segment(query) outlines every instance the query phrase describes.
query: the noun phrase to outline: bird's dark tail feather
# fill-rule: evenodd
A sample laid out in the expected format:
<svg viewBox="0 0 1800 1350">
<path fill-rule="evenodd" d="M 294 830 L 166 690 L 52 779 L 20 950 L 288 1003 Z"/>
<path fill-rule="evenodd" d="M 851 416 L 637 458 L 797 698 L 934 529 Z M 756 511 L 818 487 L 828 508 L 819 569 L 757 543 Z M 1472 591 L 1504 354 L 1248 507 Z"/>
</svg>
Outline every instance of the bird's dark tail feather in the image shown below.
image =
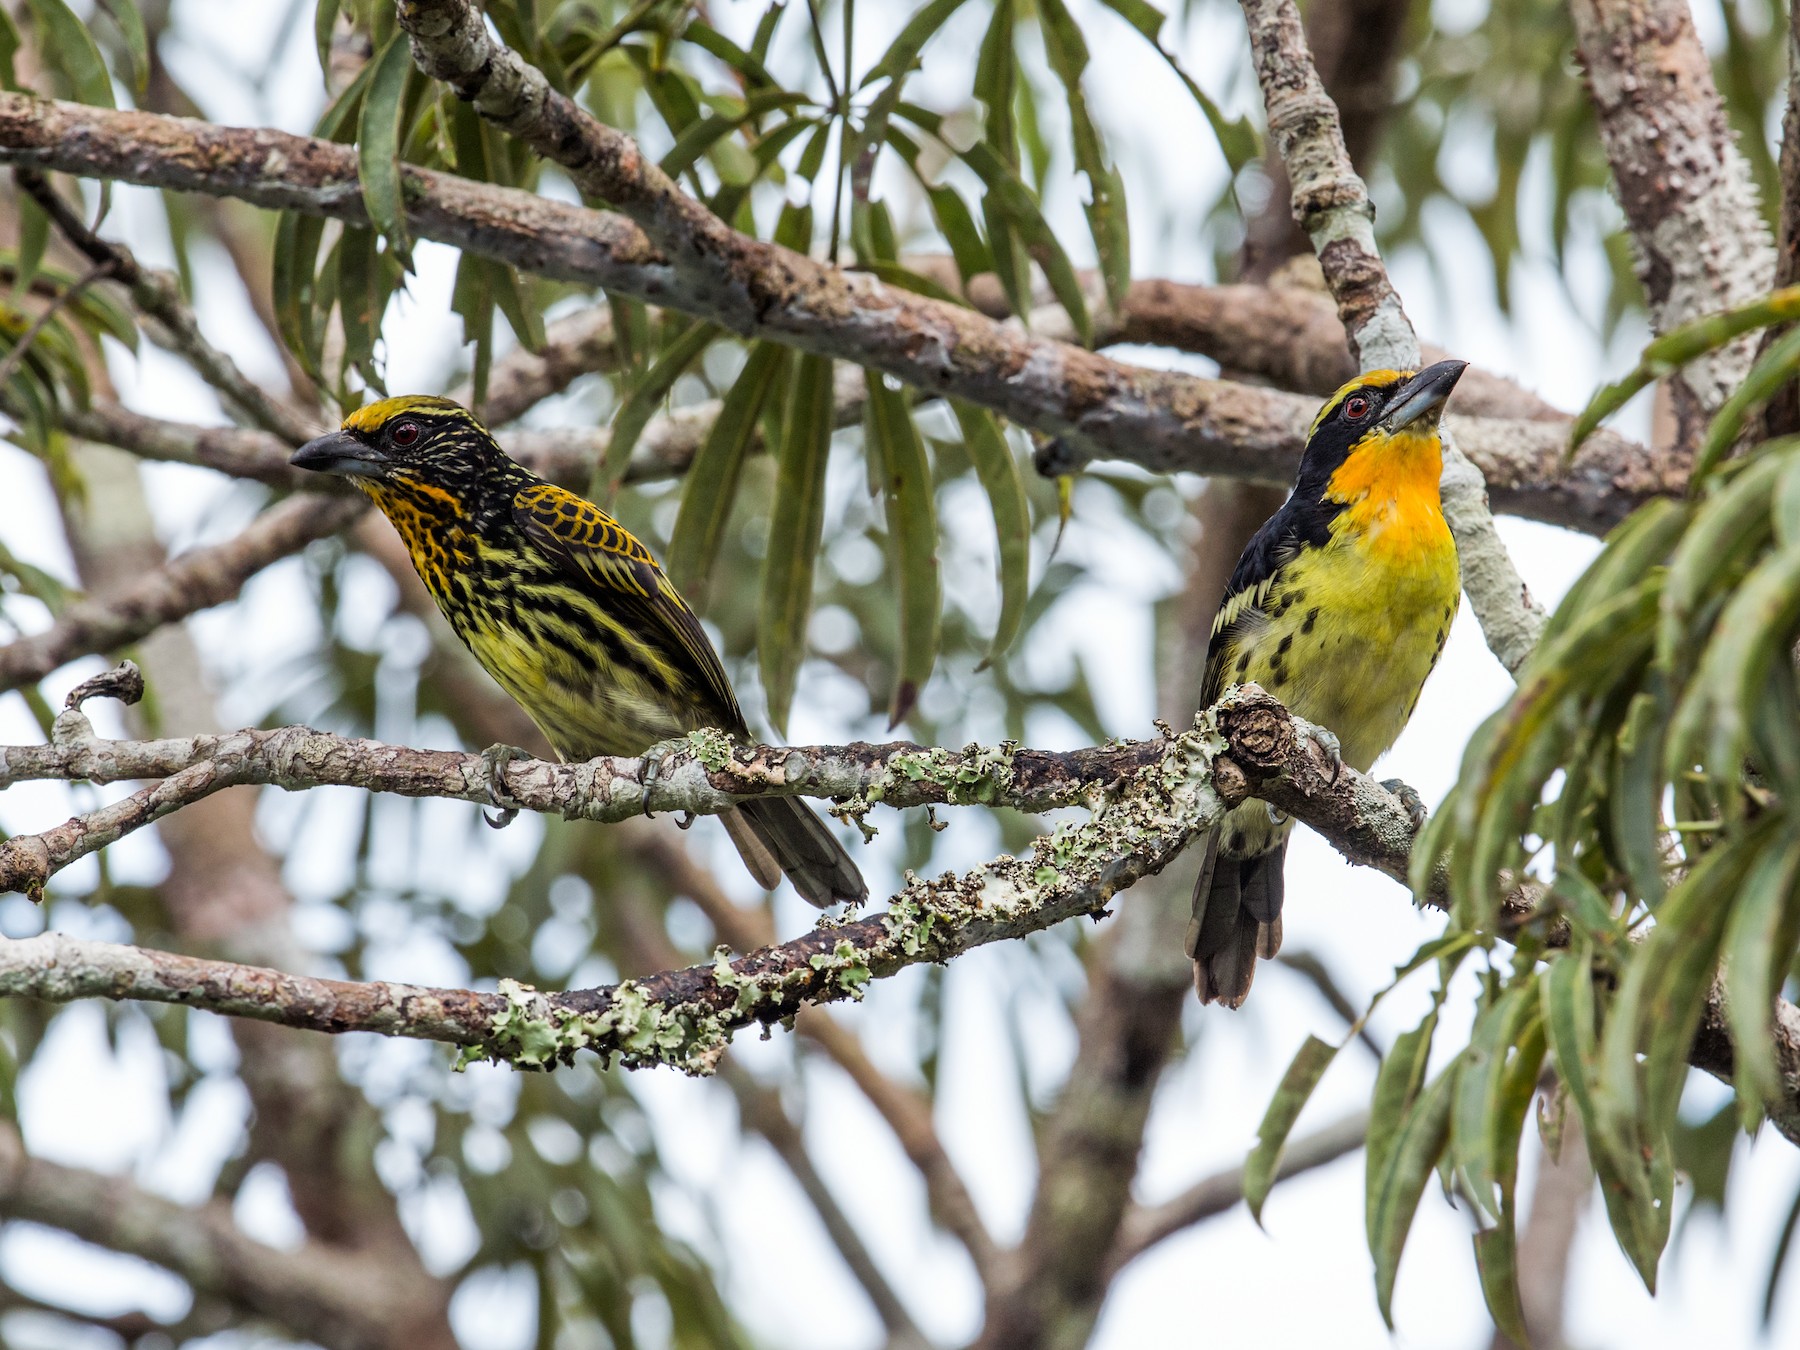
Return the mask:
<svg viewBox="0 0 1800 1350">
<path fill-rule="evenodd" d="M 867 886 L 854 862 L 824 822 L 807 804 L 797 798 L 769 798 L 744 801 L 724 819 L 754 876 L 766 886 L 773 884 L 762 873 L 747 843 L 758 844 L 803 897 L 820 909 L 842 901 L 859 902 L 867 898 Z M 753 839 L 740 838 L 744 826 Z"/>
<path fill-rule="evenodd" d="M 1216 831 L 1208 836 L 1193 899 L 1193 915 L 1187 935 L 1187 952 L 1193 961 L 1195 989 L 1202 1004 L 1218 1001 L 1235 1010 L 1249 994 L 1258 960 L 1275 957 L 1282 940 L 1281 910 L 1284 897 L 1285 837 L 1274 850 L 1245 860 L 1219 856 L 1220 834 Z"/>
</svg>

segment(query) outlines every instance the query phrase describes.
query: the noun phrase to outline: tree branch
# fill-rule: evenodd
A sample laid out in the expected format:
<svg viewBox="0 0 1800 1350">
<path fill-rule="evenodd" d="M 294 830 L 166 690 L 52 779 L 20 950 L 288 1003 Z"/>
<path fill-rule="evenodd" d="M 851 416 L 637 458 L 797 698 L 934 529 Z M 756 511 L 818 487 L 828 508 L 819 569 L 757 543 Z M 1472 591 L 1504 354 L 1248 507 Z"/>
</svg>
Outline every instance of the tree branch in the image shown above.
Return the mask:
<svg viewBox="0 0 1800 1350">
<path fill-rule="evenodd" d="M 1750 301 L 1768 290 L 1774 269 L 1774 254 L 1748 167 L 1735 143 L 1687 0 L 1646 0 L 1631 4 L 1575 0 L 1570 9 L 1601 138 L 1636 250 L 1653 330 L 1660 334 L 1712 312 Z M 1682 445 L 1692 448 L 1710 417 L 1741 381 L 1755 352 L 1755 336 L 1748 336 L 1669 375 Z"/>
<path fill-rule="evenodd" d="M 1062 437 L 1070 469 L 1097 457 L 1281 484 L 1290 482 L 1316 401 L 1235 383 L 1132 367 L 961 307 L 883 285 L 864 274 L 842 272 L 771 247 L 754 282 L 767 303 L 746 320 L 737 307 L 687 286 L 631 221 L 537 196 L 406 166 L 409 223 L 415 234 L 550 277 L 595 286 L 732 326 L 737 331 L 885 371 L 927 393 L 967 399 L 1046 435 Z M 230 196 L 274 209 L 293 209 L 367 227 L 352 148 L 314 139 L 0 93 L 0 160 L 150 186 Z M 1619 486 L 1656 481 L 1643 466 L 1630 467 L 1617 439 L 1588 447 L 1566 478 L 1554 470 L 1563 442 L 1548 426 L 1497 420 L 1489 433 L 1464 432 L 1510 510 L 1602 533 L 1642 499 L 1616 497 Z"/>
<path fill-rule="evenodd" d="M 1242 1164 L 1203 1178 L 1173 1198 L 1154 1206 L 1136 1206 L 1125 1215 L 1116 1240 L 1105 1259 L 1104 1268 L 1109 1280 L 1145 1251 L 1179 1232 L 1229 1211 L 1243 1198 L 1245 1170 Z M 1277 1182 L 1323 1167 L 1363 1148 L 1370 1116 L 1360 1110 L 1291 1141 L 1283 1151 L 1276 1177 Z"/>
<path fill-rule="evenodd" d="M 563 814 L 564 818 L 615 822 L 654 812 L 723 813 L 748 796 L 803 795 L 849 802 L 843 813 L 860 820 L 873 805 L 979 804 L 1039 812 L 1079 803 L 1090 793 L 1124 782 L 1167 752 L 1158 742 L 1142 742 L 1063 753 L 976 746 L 953 752 L 903 742 L 825 747 L 736 747 L 720 732 L 700 732 L 639 758 L 600 758 L 575 765 L 532 760 L 505 763 L 498 771 L 505 787 L 527 809 Z M 0 788 L 31 779 L 78 779 L 102 783 L 154 777 L 163 781 L 39 835 L 18 835 L 0 845 L 0 889 L 35 893 L 59 869 L 183 807 L 231 786 L 270 785 L 292 790 L 338 785 L 412 796 L 444 797 L 485 804 L 491 801 L 488 761 L 478 754 L 412 749 L 295 726 L 149 741 L 100 741 L 80 711 L 66 711 L 57 719 L 55 740 L 49 745 L 0 747 Z"/>
<path fill-rule="evenodd" d="M 128 288 L 137 307 L 160 323 L 172 347 L 212 386 L 258 427 L 295 447 L 305 442 L 320 428 L 295 415 L 242 373 L 232 358 L 207 341 L 173 277 L 144 269 L 126 246 L 102 239 L 57 195 L 39 170 L 21 166 L 13 174 L 19 188 L 34 199 L 75 249 Z"/>
<path fill-rule="evenodd" d="M 58 1001 L 96 997 L 187 1004 L 220 1013 L 333 1033 L 356 1030 L 451 1043 L 523 1067 L 549 1067 L 586 1048 L 629 1065 L 670 1064 L 698 1074 L 711 1071 L 736 1028 L 784 1021 L 808 1005 L 859 997 L 866 983 L 917 963 L 947 961 L 987 943 L 1026 936 L 1079 915 L 1101 916 L 1114 895 L 1166 866 L 1229 809 L 1252 795 L 1312 826 L 1352 862 L 1405 878 L 1415 829 L 1405 807 L 1373 779 L 1327 760 L 1306 724 L 1253 684 L 1233 691 L 1196 717 L 1193 729 L 1157 742 L 1081 754 L 1145 756 L 1099 798 L 1092 818 L 1037 838 L 1030 858 L 1008 856 L 927 881 L 912 876 L 882 914 L 823 925 L 800 938 L 736 958 L 591 990 L 545 995 L 508 980 L 497 993 L 305 978 L 273 970 L 52 935 L 0 943 L 0 994 Z M 783 750 L 796 767 L 703 765 L 679 748 L 663 760 L 690 799 L 721 807 L 736 798 L 712 785 L 709 775 L 724 772 L 735 785 L 782 795 L 849 795 L 865 769 L 863 752 L 846 746 L 822 752 Z M 379 746 L 395 765 L 386 790 L 478 800 L 479 757 Z M 621 784 L 605 760 L 583 765 L 508 765 L 507 788 L 533 809 L 562 809 L 558 775 L 588 776 L 620 791 L 612 801 L 660 802 L 663 789 Z M 129 746 L 143 746 L 141 765 L 191 756 L 192 742 L 99 743 L 123 751 L 113 760 L 84 760 L 82 746 L 8 747 L 0 773 L 44 772 L 43 756 L 69 755 L 66 773 L 131 776 Z M 1768 1113 L 1778 1132 L 1800 1144 L 1800 1008 L 1781 1002 L 1775 1028 L 1784 1094 Z M 1714 990 L 1689 1062 L 1729 1082 L 1733 1052 L 1721 996 Z M 898 805 L 971 799 L 959 788 L 902 773 L 884 798 Z M 948 776 L 982 793 L 993 779 L 949 752 L 935 751 Z M 324 742 L 327 768 L 334 754 L 363 743 L 333 737 Z M 220 738 L 323 735 L 295 728 Z M 581 813 L 599 819 L 616 806 L 583 805 Z"/>
<path fill-rule="evenodd" d="M 419 1343 L 420 1328 L 440 1316 L 447 1293 L 433 1282 L 431 1307 L 417 1306 L 406 1298 L 381 1264 L 309 1243 L 296 1250 L 278 1250 L 250 1239 L 235 1227 L 228 1204 L 218 1202 L 191 1208 L 143 1191 L 126 1178 L 108 1176 L 29 1157 L 14 1126 L 0 1124 L 0 1214 L 50 1225 L 106 1248 L 139 1257 L 176 1273 L 200 1292 L 216 1296 L 333 1350 L 403 1350 Z"/>
<path fill-rule="evenodd" d="M 50 629 L 0 647 L 0 694 L 42 679 L 63 664 L 86 654 L 111 651 L 142 638 L 163 625 L 236 598 L 249 577 L 278 559 L 338 530 L 364 510 L 367 503 L 347 497 L 308 494 L 293 497 L 266 511 L 233 540 L 184 553 L 112 597 L 83 599 L 68 605 Z"/>
<path fill-rule="evenodd" d="M 1420 345 L 1380 258 L 1373 231 L 1373 205 L 1345 147 L 1337 110 L 1317 77 L 1295 0 L 1242 0 L 1270 130 L 1288 170 L 1294 215 L 1312 241 L 1360 368 L 1416 368 L 1420 363 Z M 1459 449 L 1453 422 L 1444 432 L 1443 510 L 1458 545 L 1463 584 L 1491 650 L 1508 670 L 1516 673 L 1535 645 L 1546 615 L 1529 594 L 1495 530 L 1482 473 Z"/>
</svg>

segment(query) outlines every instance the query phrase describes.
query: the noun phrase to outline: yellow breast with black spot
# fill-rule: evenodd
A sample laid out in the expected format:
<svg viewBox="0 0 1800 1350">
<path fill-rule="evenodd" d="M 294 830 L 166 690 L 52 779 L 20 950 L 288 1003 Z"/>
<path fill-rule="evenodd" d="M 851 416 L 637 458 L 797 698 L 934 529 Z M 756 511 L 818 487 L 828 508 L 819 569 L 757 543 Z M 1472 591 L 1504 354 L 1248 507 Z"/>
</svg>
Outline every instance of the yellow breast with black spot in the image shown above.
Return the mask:
<svg viewBox="0 0 1800 1350">
<path fill-rule="evenodd" d="M 1345 763 L 1364 771 L 1397 740 L 1447 639 L 1459 603 L 1460 577 L 1455 545 L 1442 513 L 1437 490 L 1442 456 L 1436 436 L 1391 439 L 1376 452 L 1354 451 L 1333 476 L 1325 498 L 1342 506 L 1330 522 L 1326 542 L 1302 549 L 1271 574 L 1230 634 L 1221 671 L 1224 683 L 1258 682 L 1306 720 L 1323 725 L 1339 737 Z"/>
</svg>

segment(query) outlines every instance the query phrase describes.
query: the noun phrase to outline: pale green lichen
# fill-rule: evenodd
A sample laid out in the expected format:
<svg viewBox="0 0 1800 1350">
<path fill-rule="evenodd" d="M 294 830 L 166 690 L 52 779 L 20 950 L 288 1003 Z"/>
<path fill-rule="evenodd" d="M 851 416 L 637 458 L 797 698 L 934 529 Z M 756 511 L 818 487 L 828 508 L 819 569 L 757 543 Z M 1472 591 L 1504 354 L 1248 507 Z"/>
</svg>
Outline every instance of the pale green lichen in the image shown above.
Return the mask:
<svg viewBox="0 0 1800 1350">
<path fill-rule="evenodd" d="M 865 948 L 843 936 L 799 965 L 748 972 L 737 969 L 725 948 L 716 949 L 709 975 L 731 998 L 720 1008 L 710 1000 L 658 1001 L 641 982 L 624 981 L 612 990 L 605 1009 L 587 1014 L 562 1009 L 526 985 L 503 980 L 504 1008 L 493 1017 L 488 1042 L 463 1054 L 463 1063 L 486 1057 L 531 1069 L 567 1063 L 580 1048 L 618 1056 L 625 1065 L 669 1064 L 695 1075 L 713 1072 L 738 1026 L 790 1024 L 796 1003 L 861 998 L 871 979 L 899 964 L 949 958 L 969 942 L 1043 926 L 1053 918 L 1102 910 L 1116 888 L 1136 878 L 1142 866 L 1122 865 L 1136 853 L 1163 862 L 1191 831 L 1213 824 L 1222 808 L 1212 783 L 1212 760 L 1228 746 L 1210 709 L 1187 731 L 1168 738 L 1163 756 L 1111 791 L 1096 792 L 1087 821 L 1063 825 L 1038 839 L 1029 858 L 1003 856 L 960 875 L 948 874 L 928 882 L 910 873 L 881 920 L 886 937 Z M 961 759 L 937 752 L 908 752 L 888 764 L 892 782 L 934 780 L 955 800 L 994 800 L 1011 782 L 1012 746 Z"/>
<path fill-rule="evenodd" d="M 505 978 L 498 987 L 507 1005 L 490 1020 L 491 1036 L 480 1045 L 464 1048 L 456 1063 L 457 1070 L 484 1059 L 525 1069 L 547 1069 L 570 1063 L 578 1050 L 593 1049 L 606 1056 L 616 1051 L 625 1065 L 670 1064 L 696 1076 L 713 1072 L 730 1039 L 730 1025 L 710 1009 L 686 1004 L 665 1004 L 650 997 L 640 983 L 626 980 L 614 988 L 607 1008 L 597 1013 L 581 1013 L 559 1007 L 528 985 Z"/>
<path fill-rule="evenodd" d="M 731 737 L 723 731 L 713 728 L 705 728 L 688 733 L 685 739 L 687 746 L 697 761 L 710 772 L 721 772 L 731 764 L 734 749 Z"/>
<path fill-rule="evenodd" d="M 901 751 L 886 761 L 860 794 L 830 808 L 834 816 L 861 829 L 866 841 L 878 833 L 865 819 L 873 806 L 885 800 L 893 787 L 903 783 L 932 783 L 941 790 L 948 805 L 991 806 L 998 804 L 1013 785 L 1015 742 L 1008 741 L 996 746 L 969 745 L 959 753 L 939 748 Z"/>
</svg>

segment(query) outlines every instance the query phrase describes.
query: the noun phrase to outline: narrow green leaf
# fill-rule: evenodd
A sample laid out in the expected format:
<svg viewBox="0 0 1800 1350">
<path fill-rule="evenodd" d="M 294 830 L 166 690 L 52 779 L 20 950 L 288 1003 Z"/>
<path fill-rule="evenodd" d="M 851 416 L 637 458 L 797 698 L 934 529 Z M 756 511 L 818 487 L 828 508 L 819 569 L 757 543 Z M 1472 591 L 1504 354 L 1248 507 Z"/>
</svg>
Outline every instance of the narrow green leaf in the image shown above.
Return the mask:
<svg viewBox="0 0 1800 1350">
<path fill-rule="evenodd" d="M 1736 1080 L 1746 1125 L 1753 1124 L 1759 1103 L 1779 1101 L 1783 1088 L 1775 1057 L 1772 1009 L 1800 936 L 1800 840 L 1792 840 L 1783 847 L 1773 847 L 1753 866 L 1735 902 L 1724 939 L 1724 974 Z"/>
<path fill-rule="evenodd" d="M 372 386 L 379 390 L 380 384 L 373 367 L 373 353 L 385 307 L 385 293 L 379 282 L 379 261 L 375 234 L 369 230 L 345 228 L 334 251 L 337 259 L 337 293 L 340 321 L 344 339 L 343 359 L 345 368 L 356 368 Z"/>
<path fill-rule="evenodd" d="M 1527 981 L 1512 985 L 1479 1012 L 1465 1052 L 1453 1107 L 1452 1126 L 1452 1154 L 1479 1214 L 1489 1223 L 1499 1221 L 1501 1214 L 1494 1122 L 1509 1062 L 1509 1053 L 1538 1015 L 1536 986 Z"/>
<path fill-rule="evenodd" d="M 1397 1037 L 1381 1062 L 1372 1096 L 1365 1154 L 1365 1226 L 1371 1251 L 1376 1241 L 1377 1207 L 1390 1158 L 1401 1127 L 1424 1082 L 1430 1051 L 1440 1012 L 1441 994 L 1417 1026 Z"/>
<path fill-rule="evenodd" d="M 611 437 L 603 461 L 597 466 L 591 494 L 600 500 L 609 500 L 617 490 L 641 433 L 678 380 L 722 332 L 717 326 L 703 322 L 693 324 L 672 341 L 627 396 L 614 416 Z"/>
<path fill-rule="evenodd" d="M 1084 344 L 1091 345 L 1093 337 L 1092 323 L 1076 271 L 1061 244 L 1045 220 L 1034 194 L 1011 166 L 986 143 L 978 143 L 962 153 L 963 162 L 980 177 L 986 189 L 982 207 L 1001 280 L 1010 304 L 1022 318 L 1030 313 L 1030 289 L 1027 256 L 1037 262 Z M 942 116 L 915 105 L 903 103 L 896 111 L 908 121 L 942 140 Z M 1014 248 L 1014 237 L 1024 251 Z"/>
<path fill-rule="evenodd" d="M 362 194 L 372 222 L 409 273 L 412 269 L 410 237 L 407 226 L 401 165 L 399 155 L 406 91 L 414 72 L 409 37 L 397 32 L 376 57 L 359 119 L 357 137 Z"/>
<path fill-rule="evenodd" d="M 116 106 L 111 78 L 90 32 L 63 0 L 29 0 L 29 6 L 39 30 L 38 50 L 49 65 L 67 78 L 76 98 L 83 103 L 110 108 Z"/>
<path fill-rule="evenodd" d="M 317 305 L 317 269 L 325 222 L 322 218 L 288 211 L 279 218 L 272 255 L 271 289 L 279 327 L 287 349 L 313 380 L 321 380 L 323 314 Z"/>
<path fill-rule="evenodd" d="M 952 400 L 952 405 L 978 478 L 988 497 L 996 529 L 996 566 L 1001 604 L 994 635 L 981 669 L 1008 650 L 1020 630 L 1029 596 L 1031 527 L 1029 504 L 1021 470 L 1004 433 L 991 412 Z"/>
<path fill-rule="evenodd" d="M 1476 1261 L 1485 1301 L 1498 1328 L 1519 1345 L 1528 1345 L 1518 1282 L 1515 1197 L 1519 1149 L 1524 1125 L 1545 1059 L 1546 1035 L 1534 981 L 1527 979 L 1514 987 L 1524 992 L 1529 1015 L 1490 1105 L 1489 1150 L 1494 1162 L 1494 1180 L 1498 1197 L 1496 1223 L 1474 1237 Z"/>
<path fill-rule="evenodd" d="M 23 39 L 15 21 L 4 6 L 0 6 L 0 86 L 11 92 L 23 92 L 19 84 L 15 68 L 15 57 L 23 45 Z"/>
<path fill-rule="evenodd" d="M 1743 334 L 1800 317 L 1800 286 L 1790 286 L 1743 306 L 1712 314 L 1657 338 L 1646 346 L 1636 367 L 1623 378 L 1602 388 L 1576 420 L 1571 432 L 1569 455 L 1605 420 L 1640 391 L 1694 359 L 1725 346 Z"/>
<path fill-rule="evenodd" d="M 1559 910 L 1582 935 L 1598 947 L 1615 945 L 1624 938 L 1623 919 L 1614 912 L 1614 906 L 1592 881 L 1578 870 L 1559 870 L 1551 895 Z"/>
<path fill-rule="evenodd" d="M 541 307 L 531 302 L 524 292 L 524 285 L 518 272 L 508 265 L 498 263 L 492 273 L 494 299 L 520 343 L 528 350 L 536 352 L 544 348 L 545 338 Z"/>
<path fill-rule="evenodd" d="M 1275 1179 L 1287 1140 L 1299 1115 L 1340 1048 L 1310 1035 L 1292 1060 L 1266 1111 L 1258 1132 L 1258 1139 L 1245 1164 L 1243 1194 L 1251 1213 L 1260 1226 L 1262 1208 Z"/>
<path fill-rule="evenodd" d="M 1257 133 L 1246 117 L 1227 118 L 1216 103 L 1185 70 L 1176 56 L 1159 39 L 1165 15 L 1145 0 L 1102 0 L 1106 7 L 1117 13 L 1144 35 L 1171 70 L 1181 81 L 1201 111 L 1221 149 L 1233 175 L 1258 156 L 1260 149 Z"/>
<path fill-rule="evenodd" d="M 702 20 L 694 19 L 683 32 L 683 39 L 706 51 L 745 77 L 752 86 L 765 86 L 780 87 L 778 83 L 759 59 L 744 50 Z"/>
<path fill-rule="evenodd" d="M 1419 1096 L 1392 1145 L 1382 1179 L 1372 1227 L 1375 1235 L 1370 1249 L 1375 1262 L 1378 1307 L 1390 1330 L 1393 1324 L 1391 1305 L 1399 1264 L 1417 1207 L 1438 1159 L 1448 1143 L 1450 1112 L 1460 1059 L 1445 1068 Z"/>
<path fill-rule="evenodd" d="M 49 218 L 35 199 L 26 193 L 19 193 L 15 198 L 18 217 L 19 240 L 15 263 L 15 278 L 11 295 L 15 302 L 27 294 L 41 271 L 49 236 Z"/>
<path fill-rule="evenodd" d="M 773 0 L 760 17 L 752 39 L 751 54 L 759 61 L 765 61 L 771 46 L 774 34 L 786 9 L 786 0 Z"/>
<path fill-rule="evenodd" d="M 885 139 L 889 119 L 903 92 L 908 75 L 917 66 L 922 49 L 966 0 L 931 0 L 914 13 L 880 59 L 864 75 L 860 88 L 885 79 L 887 84 L 866 107 L 855 137 L 845 153 L 852 168 L 852 185 L 858 200 L 867 200 L 875 150 Z"/>
<path fill-rule="evenodd" d="M 1771 1324 L 1779 1292 L 1784 1287 L 1781 1278 L 1792 1248 L 1794 1236 L 1800 1228 L 1800 1191 L 1797 1191 L 1783 1226 L 1770 1262 L 1770 1270 L 1766 1281 L 1761 1312 L 1761 1321 L 1765 1333 Z"/>
<path fill-rule="evenodd" d="M 864 370 L 867 399 L 865 417 L 866 451 L 879 474 L 898 600 L 900 626 L 897 680 L 890 706 L 890 729 L 908 717 L 937 660 L 942 608 L 941 576 L 936 551 L 937 529 L 931 469 L 925 446 L 912 417 L 909 400 L 900 390 L 889 388 L 880 372 Z"/>
<path fill-rule="evenodd" d="M 739 376 L 725 396 L 719 417 L 715 420 L 686 475 L 667 559 L 668 574 L 678 590 L 692 598 L 702 594 L 715 562 L 736 495 L 743 461 L 756 431 L 758 416 L 770 391 L 785 373 L 788 350 L 774 343 L 760 343 L 752 349 Z"/>
<path fill-rule="evenodd" d="M 1697 484 L 1708 476 L 1744 433 L 1751 413 L 1767 402 L 1800 369 L 1800 327 L 1795 327 L 1780 336 L 1759 359 L 1722 405 L 1710 424 L 1707 436 L 1696 456 L 1690 474 L 1690 483 Z"/>
<path fill-rule="evenodd" d="M 763 569 L 758 621 L 758 650 L 770 722 L 784 736 L 799 670 L 807 649 L 807 627 L 812 609 L 814 573 L 823 527 L 826 470 L 834 420 L 833 366 L 829 358 L 808 354 L 796 359 L 781 436 L 778 472 Z"/>
<path fill-rule="evenodd" d="M 997 270 L 994 257 L 960 194 L 948 186 L 928 186 L 926 190 L 936 224 L 948 243 L 965 287 L 974 276 Z"/>
<path fill-rule="evenodd" d="M 1486 1305 L 1497 1329 L 1514 1345 L 1527 1346 L 1532 1343 L 1525 1324 L 1518 1283 L 1517 1250 L 1515 1226 L 1510 1220 L 1473 1233 L 1472 1240 L 1478 1275 Z"/>
<path fill-rule="evenodd" d="M 132 73 L 131 82 L 135 91 L 141 95 L 147 87 L 150 66 L 147 34 L 143 18 L 135 0 L 103 0 L 106 10 L 112 17 L 124 41 Z"/>
<path fill-rule="evenodd" d="M 1089 179 L 1085 209 L 1110 300 L 1115 306 L 1122 305 L 1130 279 L 1129 239 L 1122 179 L 1108 160 L 1085 98 L 1081 81 L 1090 56 L 1079 26 L 1061 0 L 1039 0 L 1041 28 L 1050 62 L 1065 90 L 1071 124 L 1072 146 L 1077 169 Z"/>
<path fill-rule="evenodd" d="M 1715 775 L 1726 781 L 1739 772 L 1748 736 L 1748 715 L 1762 689 L 1771 661 L 1788 659 L 1795 627 L 1800 623 L 1800 546 L 1786 548 L 1763 560 L 1744 578 L 1722 613 L 1701 665 L 1698 683 L 1710 693 L 1713 712 L 1710 764 Z"/>
<path fill-rule="evenodd" d="M 1777 459 L 1782 468 L 1776 484 L 1772 512 L 1775 537 L 1783 547 L 1800 543 L 1800 454 L 1795 453 L 1798 444 L 1789 437 L 1762 448 L 1761 454 Z"/>
<path fill-rule="evenodd" d="M 1661 774 L 1662 731 L 1667 725 L 1670 712 L 1664 680 L 1654 674 L 1645 682 L 1649 686 L 1632 697 L 1617 736 L 1611 781 L 1605 804 L 1610 815 L 1611 847 L 1622 863 L 1638 899 L 1654 908 L 1666 890 L 1662 855 L 1663 833 L 1662 804 L 1664 781 Z M 1597 939 L 1604 941 L 1599 930 L 1590 930 Z"/>
<path fill-rule="evenodd" d="M 328 78 L 331 74 L 331 56 L 333 39 L 341 9 L 341 0 L 317 0 L 314 17 L 314 38 L 321 74 Z"/>
</svg>

